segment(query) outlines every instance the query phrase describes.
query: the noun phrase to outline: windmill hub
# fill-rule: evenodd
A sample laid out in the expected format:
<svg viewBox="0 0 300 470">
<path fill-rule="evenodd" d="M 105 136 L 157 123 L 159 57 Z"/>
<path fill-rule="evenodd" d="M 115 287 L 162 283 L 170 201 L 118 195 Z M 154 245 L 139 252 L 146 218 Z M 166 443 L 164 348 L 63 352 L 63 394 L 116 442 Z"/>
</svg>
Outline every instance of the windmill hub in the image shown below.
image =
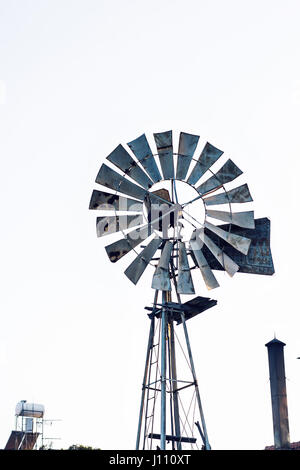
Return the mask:
<svg viewBox="0 0 300 470">
<path fill-rule="evenodd" d="M 192 232 L 196 229 L 203 228 L 205 221 L 205 207 L 202 199 L 199 195 L 195 188 L 185 182 L 175 179 L 170 180 L 164 180 L 153 185 L 149 194 L 145 196 L 144 207 L 145 220 L 149 223 L 151 223 L 155 233 L 164 239 L 168 238 L 179 239 L 185 242 L 190 240 Z"/>
<path fill-rule="evenodd" d="M 202 198 L 197 199 L 193 203 L 185 205 L 186 203 L 195 199 L 199 197 L 199 193 L 195 189 L 195 188 L 185 182 L 179 180 L 175 180 L 178 202 L 181 206 L 180 221 L 182 224 L 181 236 L 183 241 L 189 241 L 191 237 L 191 234 L 195 228 L 202 228 L 205 222 L 205 207 Z"/>
</svg>

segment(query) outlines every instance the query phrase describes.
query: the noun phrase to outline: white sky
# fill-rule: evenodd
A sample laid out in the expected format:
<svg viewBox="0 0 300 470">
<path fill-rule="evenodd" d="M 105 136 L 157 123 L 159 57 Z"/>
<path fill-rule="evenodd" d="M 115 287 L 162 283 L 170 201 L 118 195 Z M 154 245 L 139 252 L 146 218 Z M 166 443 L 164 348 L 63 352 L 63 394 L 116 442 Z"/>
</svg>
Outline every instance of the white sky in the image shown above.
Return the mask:
<svg viewBox="0 0 300 470">
<path fill-rule="evenodd" d="M 260 449 L 273 443 L 273 438 L 266 343 L 275 336 L 286 343 L 285 354 L 291 441 L 300 440 L 300 372 L 299 315 L 296 297 L 299 289 L 298 206 L 300 88 L 299 31 L 299 1 L 253 0 L 185 0 L 135 0 L 0 0 L 0 44 L 1 280 L 0 366 L 1 370 L 0 447 L 4 447 L 14 423 L 14 407 L 20 399 L 45 404 L 47 418 L 62 419 L 46 433 L 62 438 L 53 445 L 59 448 L 78 443 L 109 449 L 133 449 L 135 444 L 139 404 L 149 322 L 143 307 L 152 303 L 151 268 L 135 288 L 123 273 L 129 259 L 112 265 L 103 250 L 107 240 L 96 238 L 95 214 L 87 208 L 97 172 L 107 155 L 120 143 L 124 144 L 142 134 L 170 130 L 200 134 L 202 143 L 208 141 L 225 151 L 244 172 L 254 200 L 255 216 L 271 218 L 271 245 L 276 273 L 273 277 L 237 274 L 232 280 L 223 273 L 217 273 L 221 287 L 208 293 L 200 282 L 196 294 L 218 299 L 218 306 L 194 319 L 190 334 L 210 442 L 214 449 Z"/>
</svg>

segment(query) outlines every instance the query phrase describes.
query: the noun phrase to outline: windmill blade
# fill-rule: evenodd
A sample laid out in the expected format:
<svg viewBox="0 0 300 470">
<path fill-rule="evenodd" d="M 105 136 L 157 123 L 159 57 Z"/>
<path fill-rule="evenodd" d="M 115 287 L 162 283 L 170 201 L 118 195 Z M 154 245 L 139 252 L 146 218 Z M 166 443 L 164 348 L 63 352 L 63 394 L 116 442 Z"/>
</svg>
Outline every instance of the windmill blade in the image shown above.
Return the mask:
<svg viewBox="0 0 300 470">
<path fill-rule="evenodd" d="M 208 142 L 207 142 L 199 157 L 199 158 L 194 167 L 187 181 L 189 184 L 194 185 L 207 170 L 220 158 L 223 152 Z"/>
<path fill-rule="evenodd" d="M 126 179 L 118 173 L 113 170 L 105 164 L 102 165 L 96 178 L 96 182 L 100 184 L 109 188 L 136 198 L 143 201 L 147 193 L 147 191 L 131 182 Z"/>
<path fill-rule="evenodd" d="M 139 228 L 127 234 L 126 237 L 119 240 L 105 247 L 108 256 L 111 262 L 116 262 L 133 249 L 143 241 L 147 239 L 151 234 L 152 230 L 149 224 L 147 226 Z"/>
<path fill-rule="evenodd" d="M 152 279 L 152 288 L 158 290 L 167 291 L 171 291 L 171 285 L 169 269 L 169 264 L 172 251 L 173 245 L 170 241 L 166 241 L 162 251 L 160 259 Z"/>
<path fill-rule="evenodd" d="M 168 270 L 169 270 L 169 264 L 173 247 L 173 244 L 168 239 L 165 243 L 163 250 L 157 267 L 161 269 Z"/>
<path fill-rule="evenodd" d="M 244 203 L 253 201 L 247 183 L 240 186 L 232 189 L 223 193 L 204 198 L 203 199 L 206 205 L 218 205 L 228 203 Z"/>
<path fill-rule="evenodd" d="M 219 287 L 219 284 L 202 252 L 201 247 L 202 247 L 202 243 L 200 243 L 199 239 L 191 239 L 190 243 L 196 262 L 199 267 L 204 281 L 208 290 L 210 290 Z"/>
<path fill-rule="evenodd" d="M 174 171 L 173 154 L 172 131 L 165 131 L 167 132 L 154 133 L 154 137 L 157 148 L 158 153 L 161 167 L 163 174 L 164 179 L 174 179 Z"/>
<path fill-rule="evenodd" d="M 121 144 L 116 147 L 116 149 L 106 158 L 111 162 L 142 186 L 143 188 L 148 189 L 152 186 L 153 183 L 146 173 L 142 170 L 125 149 Z"/>
<path fill-rule="evenodd" d="M 255 228 L 254 215 L 254 211 L 237 212 L 235 213 L 223 211 L 213 210 L 206 210 L 206 215 L 212 218 L 220 220 L 226 222 L 231 223 L 240 227 L 248 228 L 253 229 Z"/>
<path fill-rule="evenodd" d="M 259 219 L 255 219 L 255 229 L 250 229 L 240 228 L 236 226 L 232 226 L 231 229 L 232 233 L 245 237 L 251 238 L 251 244 L 247 255 L 244 255 L 236 250 L 212 232 L 208 233 L 213 242 L 217 244 L 222 251 L 238 264 L 239 268 L 239 273 L 247 273 L 261 275 L 274 275 L 274 268 L 270 244 L 270 220 L 266 218 L 261 218 Z M 212 269 L 221 270 L 224 268 L 217 261 L 210 251 L 204 245 L 203 249 L 203 253 Z M 220 226 L 222 228 L 227 231 L 230 227 L 228 223 Z"/>
<path fill-rule="evenodd" d="M 161 243 L 162 239 L 158 237 L 151 240 L 150 242 L 135 259 L 128 267 L 125 271 L 125 275 L 136 285 L 154 255 L 158 248 Z"/>
<path fill-rule="evenodd" d="M 146 225 L 130 232 L 124 238 L 113 243 L 105 247 L 106 250 L 111 262 L 116 262 L 122 257 L 147 238 L 152 234 L 155 227 L 156 222 L 163 219 L 169 215 L 168 211 Z M 170 212 L 174 209 L 171 207 Z"/>
<path fill-rule="evenodd" d="M 183 132 L 180 133 L 179 143 L 177 164 L 176 175 L 176 179 L 181 180 L 185 180 L 190 164 L 199 140 L 199 136 L 190 134 Z"/>
<path fill-rule="evenodd" d="M 194 232 L 197 239 L 197 235 L 210 251 L 216 259 L 225 270 L 231 277 L 239 270 L 239 266 L 225 253 L 204 233 L 204 229 L 198 229 Z"/>
<path fill-rule="evenodd" d="M 120 211 L 124 211 L 143 212 L 143 204 L 139 201 L 132 199 L 127 198 L 123 196 L 115 195 L 101 191 L 93 190 L 89 206 L 89 209 L 94 210 L 113 211 L 111 210 Z"/>
<path fill-rule="evenodd" d="M 160 269 L 157 268 L 153 276 L 152 283 L 151 287 L 156 290 L 167 291 L 171 291 L 171 286 L 170 275 L 168 270 Z"/>
<path fill-rule="evenodd" d="M 132 141 L 127 144 L 149 175 L 153 182 L 161 181 L 162 178 L 153 155 L 149 143 L 144 133 L 141 136 Z"/>
<path fill-rule="evenodd" d="M 251 239 L 238 235 L 228 232 L 219 227 L 212 224 L 208 222 L 205 222 L 204 226 L 217 235 L 228 243 L 240 252 L 246 255 L 247 255 L 251 243 Z"/>
<path fill-rule="evenodd" d="M 134 227 L 141 225 L 144 223 L 143 219 L 143 215 L 139 215 L 131 216 L 123 215 L 125 216 L 111 216 L 97 217 L 96 224 L 97 236 L 100 237 L 123 230 L 127 230 Z"/>
<path fill-rule="evenodd" d="M 184 242 L 180 241 L 178 242 L 179 248 L 179 261 L 178 270 L 177 289 L 178 294 L 194 294 L 195 292 L 191 274 L 189 265 L 185 246 Z"/>
<path fill-rule="evenodd" d="M 234 180 L 243 173 L 234 163 L 230 158 L 227 161 L 219 171 L 198 187 L 195 189 L 202 195 L 217 189 L 224 184 Z"/>
</svg>

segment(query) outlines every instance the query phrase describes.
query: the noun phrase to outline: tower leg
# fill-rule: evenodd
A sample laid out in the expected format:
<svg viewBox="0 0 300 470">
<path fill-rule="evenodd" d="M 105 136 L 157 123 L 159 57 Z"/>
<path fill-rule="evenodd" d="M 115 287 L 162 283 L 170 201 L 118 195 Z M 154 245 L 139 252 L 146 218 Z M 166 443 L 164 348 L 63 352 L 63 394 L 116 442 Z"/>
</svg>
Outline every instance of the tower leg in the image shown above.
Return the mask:
<svg viewBox="0 0 300 470">
<path fill-rule="evenodd" d="M 147 350 L 140 407 L 137 437 L 136 442 L 136 449 L 152 449 L 153 441 L 158 440 L 161 450 L 165 450 L 171 446 L 179 451 L 185 448 L 187 444 L 196 445 L 197 438 L 194 434 L 194 424 L 198 428 L 203 444 L 202 448 L 209 450 L 210 448 L 196 375 L 184 311 L 180 307 L 180 297 L 176 313 L 172 304 L 168 304 L 171 300 L 171 292 L 162 292 L 162 303 L 157 305 L 157 295 L 150 316 L 151 322 Z M 175 333 L 175 322 L 182 323 L 183 345 Z M 189 376 L 182 377 L 184 363 L 188 368 Z M 181 353 L 178 364 L 176 354 L 177 345 L 180 345 Z M 194 415 L 190 414 L 192 403 L 194 404 Z M 188 411 L 184 406 L 189 403 Z"/>
<path fill-rule="evenodd" d="M 202 426 L 202 432 L 200 432 L 201 436 L 205 437 L 204 438 L 204 445 L 206 450 L 210 450 L 211 448 L 209 443 L 204 415 L 201 402 L 199 390 L 196 375 L 193 358 L 190 344 L 189 337 L 186 325 L 184 313 L 181 313 L 181 316 L 184 332 L 190 363 L 192 373 L 195 385 L 196 396 L 200 414 Z M 199 424 L 198 427 L 199 429 Z"/>
<path fill-rule="evenodd" d="M 154 316 L 151 320 L 149 336 L 147 349 L 145 366 L 143 382 L 142 388 L 142 392 L 140 408 L 139 416 L 138 429 L 136 443 L 136 450 L 139 450 L 141 432 L 142 422 L 144 407 L 146 387 L 147 383 L 147 379 L 149 368 L 150 355 L 152 347 L 153 347 L 153 342 L 155 326 L 155 318 Z M 157 297 L 156 293 L 155 304 L 156 304 Z"/>
<path fill-rule="evenodd" d="M 162 291 L 162 305 L 163 303 L 161 318 L 161 433 L 160 446 L 161 450 L 165 450 L 166 446 L 166 367 L 167 363 L 166 358 L 166 349 L 167 327 L 167 312 L 164 306 L 166 299 L 166 292 Z"/>
<path fill-rule="evenodd" d="M 180 428 L 179 405 L 178 401 L 177 380 L 176 360 L 175 351 L 175 347 L 174 328 L 173 319 L 169 323 L 170 347 L 170 357 L 171 361 L 170 373 L 172 380 L 172 393 L 174 413 L 175 433 L 176 438 L 180 438 L 181 433 Z M 181 442 L 177 440 L 177 449 L 181 451 Z"/>
</svg>

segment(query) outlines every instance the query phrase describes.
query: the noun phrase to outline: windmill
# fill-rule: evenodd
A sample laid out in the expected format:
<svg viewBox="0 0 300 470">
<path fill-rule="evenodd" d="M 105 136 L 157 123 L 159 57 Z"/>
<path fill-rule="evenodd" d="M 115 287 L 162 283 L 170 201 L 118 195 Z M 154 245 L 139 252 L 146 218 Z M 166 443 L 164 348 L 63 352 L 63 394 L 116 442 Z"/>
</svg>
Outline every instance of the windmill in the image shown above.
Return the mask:
<svg viewBox="0 0 300 470">
<path fill-rule="evenodd" d="M 198 448 L 197 438 L 200 434 L 203 449 L 211 449 L 207 431 L 187 326 L 187 322 L 200 313 L 213 307 L 217 302 L 211 298 L 197 296 L 186 302 L 182 302 L 182 296 L 195 294 L 194 273 L 199 269 L 206 288 L 210 290 L 220 286 L 213 270 L 224 270 L 231 278 L 237 272 L 272 275 L 274 270 L 270 246 L 270 222 L 267 218 L 255 219 L 253 210 L 234 210 L 251 205 L 253 200 L 246 182 L 236 186 L 234 182 L 243 173 L 230 158 L 223 161 L 223 152 L 208 142 L 201 146 L 198 135 L 181 132 L 179 136 L 178 152 L 173 151 L 173 131 L 153 133 L 156 152 L 153 152 L 145 134 L 128 143 L 126 148 L 120 144 L 107 157 L 107 163 L 102 163 L 95 182 L 103 187 L 92 192 L 89 209 L 100 211 L 95 223 L 98 237 L 120 233 L 120 238 L 104 247 L 111 262 L 115 263 L 130 252 L 135 252 L 135 257 L 125 270 L 125 276 L 136 285 L 147 268 L 152 264 L 153 274 L 151 287 L 154 291 L 154 300 L 152 305 L 145 308 L 149 311 L 150 327 L 143 381 L 136 445 L 136 449 L 153 449 L 156 444 L 163 450 L 169 448 L 180 450 L 187 446 Z M 178 337 L 176 331 L 182 327 L 187 366 L 191 377 L 184 381 L 178 374 Z M 192 415 L 184 411 L 181 396 L 188 389 L 193 392 L 194 410 Z M 199 156 L 194 156 L 200 147 Z"/>
</svg>

